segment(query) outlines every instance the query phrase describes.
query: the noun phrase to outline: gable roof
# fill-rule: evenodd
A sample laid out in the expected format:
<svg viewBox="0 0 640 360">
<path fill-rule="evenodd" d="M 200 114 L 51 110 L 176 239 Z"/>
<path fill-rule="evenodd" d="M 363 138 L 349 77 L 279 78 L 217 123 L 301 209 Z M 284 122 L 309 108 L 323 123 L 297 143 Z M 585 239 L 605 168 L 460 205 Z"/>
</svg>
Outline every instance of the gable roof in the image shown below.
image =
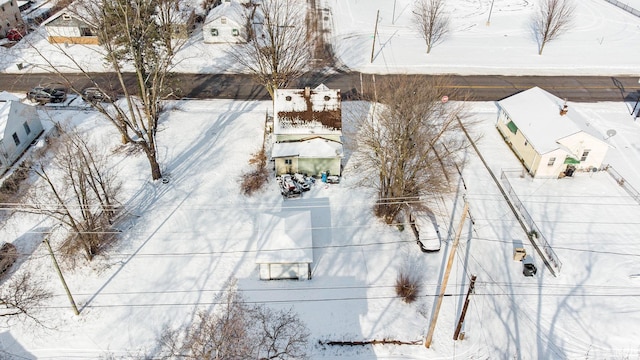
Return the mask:
<svg viewBox="0 0 640 360">
<path fill-rule="evenodd" d="M 259 228 L 258 251 L 256 257 L 256 263 L 313 263 L 312 236 L 311 213 L 308 209 L 304 211 L 285 211 L 275 214 L 260 214 L 259 221 Z"/>
<path fill-rule="evenodd" d="M 560 111 L 565 104 L 565 101 L 538 87 L 534 87 L 508 97 L 497 102 L 498 106 L 508 115 L 510 119 L 524 135 L 532 146 L 542 155 L 561 147 L 557 141 L 580 132 L 585 132 L 600 142 L 602 137 L 593 127 L 589 126 L 589 122 L 571 105 L 565 115 L 560 115 Z"/>
<path fill-rule="evenodd" d="M 36 113 L 36 109 L 32 106 L 24 104 L 18 101 L 13 101 L 4 101 L 0 102 L 0 140 L 4 136 L 4 132 L 8 123 L 11 118 L 18 117 L 26 118 L 33 117 Z"/>
<path fill-rule="evenodd" d="M 272 152 L 271 156 L 274 158 L 285 157 L 290 157 L 297 156 L 303 158 L 326 158 L 343 157 L 343 147 L 341 143 L 334 141 L 318 137 L 305 140 L 292 142 L 282 142 L 273 144 Z"/>
<path fill-rule="evenodd" d="M 88 23 L 77 15 L 71 11 L 67 10 L 62 10 L 51 17 L 42 23 L 43 26 L 49 26 L 72 27 L 77 27 L 84 26 L 95 27 Z"/>
<path fill-rule="evenodd" d="M 234 1 L 229 2 L 224 2 L 211 10 L 207 15 L 205 19 L 204 24 L 206 25 L 218 19 L 218 18 L 225 17 L 239 25 L 244 24 L 246 18 L 245 11 L 246 10 L 244 6 L 238 2 Z"/>
<path fill-rule="evenodd" d="M 322 128 L 326 134 L 328 130 L 336 130 L 339 134 L 342 126 L 341 119 L 341 101 L 340 90 L 331 90 L 322 83 L 313 89 L 308 88 L 302 89 L 277 89 L 274 95 L 274 131 L 276 134 L 289 133 L 296 133 L 296 129 L 305 128 L 301 133 L 319 133 Z"/>
</svg>

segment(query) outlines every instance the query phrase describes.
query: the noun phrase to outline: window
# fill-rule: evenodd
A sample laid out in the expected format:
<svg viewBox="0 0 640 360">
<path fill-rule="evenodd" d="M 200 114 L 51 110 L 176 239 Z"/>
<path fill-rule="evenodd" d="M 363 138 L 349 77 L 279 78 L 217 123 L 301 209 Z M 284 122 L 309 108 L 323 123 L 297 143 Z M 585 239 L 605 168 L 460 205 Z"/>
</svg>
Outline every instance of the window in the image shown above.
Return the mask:
<svg viewBox="0 0 640 360">
<path fill-rule="evenodd" d="M 291 165 L 292 163 L 292 159 L 285 159 L 285 164 L 287 165 Z"/>
<path fill-rule="evenodd" d="M 13 135 L 12 136 L 16 146 L 20 145 L 20 141 L 18 136 L 17 133 L 13 133 Z"/>
<path fill-rule="evenodd" d="M 590 150 L 584 150 L 582 156 L 580 160 L 582 162 L 586 161 L 587 158 L 590 152 Z"/>
<path fill-rule="evenodd" d="M 511 121 L 510 120 L 507 124 L 508 129 L 514 134 L 516 134 L 518 129 L 516 125 Z"/>
<path fill-rule="evenodd" d="M 292 97 L 290 96 L 286 96 L 285 99 L 287 101 L 291 101 L 292 99 Z"/>
<path fill-rule="evenodd" d="M 3 4 L 2 6 L 0 6 L 1 9 L 4 13 L 5 9 Z"/>
<path fill-rule="evenodd" d="M 235 38 L 235 36 L 239 36 L 239 30 L 237 29 L 232 29 L 232 34 Z"/>
<path fill-rule="evenodd" d="M 553 166 L 555 162 L 556 158 L 557 157 L 550 157 L 547 165 L 549 166 Z"/>
<path fill-rule="evenodd" d="M 211 36 L 218 36 L 218 29 L 214 28 L 212 28 L 210 32 L 211 34 Z"/>
<path fill-rule="evenodd" d="M 221 24 L 227 24 L 227 20 L 226 17 L 222 17 L 221 20 Z"/>
<path fill-rule="evenodd" d="M 25 130 L 26 134 L 30 134 L 31 132 L 31 130 L 27 122 L 25 122 L 24 121 L 23 126 Z"/>
<path fill-rule="evenodd" d="M 525 139 L 524 146 L 527 146 L 528 144 L 528 143 Z"/>
</svg>

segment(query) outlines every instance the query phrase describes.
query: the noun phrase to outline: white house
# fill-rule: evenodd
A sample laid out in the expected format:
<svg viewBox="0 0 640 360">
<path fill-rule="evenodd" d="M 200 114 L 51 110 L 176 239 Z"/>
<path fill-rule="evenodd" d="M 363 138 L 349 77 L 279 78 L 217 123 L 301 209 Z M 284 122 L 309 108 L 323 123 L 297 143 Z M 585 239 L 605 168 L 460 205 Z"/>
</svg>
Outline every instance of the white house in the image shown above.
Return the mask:
<svg viewBox="0 0 640 360">
<path fill-rule="evenodd" d="M 0 173 L 3 173 L 7 170 L 19 159 L 22 154 L 29 146 L 43 131 L 43 127 L 39 118 L 35 107 L 21 103 L 18 101 L 8 100 L 10 101 L 0 101 L 0 133 L 2 137 L 0 140 Z"/>
<path fill-rule="evenodd" d="M 343 156 L 341 110 L 341 99 L 340 90 L 333 90 L 328 88 L 323 83 L 313 89 L 307 87 L 303 89 L 277 89 L 274 95 L 274 116 L 273 125 L 274 143 L 270 154 L 275 163 L 276 174 L 293 173 L 297 172 L 317 176 L 326 171 L 334 175 L 341 175 L 341 161 Z"/>
<path fill-rule="evenodd" d="M 247 18 L 247 8 L 238 1 L 226 1 L 211 10 L 204 21 L 203 30 L 204 43 L 243 43 L 247 41 Z"/>
<path fill-rule="evenodd" d="M 95 27 L 73 13 L 69 11 L 63 10 L 53 16 L 43 23 L 48 35 L 48 41 L 51 43 L 64 43 L 85 44 L 96 45 L 99 43 L 98 38 L 95 32 Z"/>
<path fill-rule="evenodd" d="M 258 251 L 256 257 L 256 263 L 259 268 L 260 280 L 293 279 L 302 280 L 311 279 L 311 263 L 313 262 L 311 212 L 307 211 L 285 211 L 275 214 L 262 214 L 259 218 L 259 226 Z"/>
<path fill-rule="evenodd" d="M 609 147 L 604 140 L 604 136 L 591 126 L 588 120 L 579 112 L 577 104 L 570 104 L 538 87 L 534 87 L 496 102 L 499 110 L 496 126 L 507 143 L 532 176 L 554 178 L 573 174 L 574 171 L 600 169 Z"/>
<path fill-rule="evenodd" d="M 24 22 L 20 12 L 19 5 L 17 0 L 0 0 L 0 38 L 5 37 L 10 30 L 15 28 L 20 29 L 24 28 Z"/>
</svg>

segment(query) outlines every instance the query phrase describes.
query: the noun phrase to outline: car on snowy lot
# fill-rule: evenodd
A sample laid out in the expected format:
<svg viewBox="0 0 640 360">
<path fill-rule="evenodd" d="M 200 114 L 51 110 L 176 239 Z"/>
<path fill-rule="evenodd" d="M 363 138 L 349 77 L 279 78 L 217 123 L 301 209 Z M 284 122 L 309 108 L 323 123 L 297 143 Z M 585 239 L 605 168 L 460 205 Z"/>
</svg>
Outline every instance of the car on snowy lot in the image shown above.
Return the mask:
<svg viewBox="0 0 640 360">
<path fill-rule="evenodd" d="M 311 187 L 315 181 L 316 180 L 310 177 L 299 173 L 295 173 L 293 176 L 293 180 L 298 184 L 302 191 L 308 191 L 312 188 Z"/>
<path fill-rule="evenodd" d="M 301 187 L 297 183 L 297 182 L 293 180 L 292 176 L 288 174 L 284 174 L 276 178 L 281 189 L 281 193 L 284 197 L 289 198 L 293 198 L 300 197 L 302 191 Z"/>
<path fill-rule="evenodd" d="M 340 177 L 336 175 L 329 175 L 331 176 L 327 176 L 326 181 L 329 184 L 336 184 L 340 183 Z"/>
<path fill-rule="evenodd" d="M 65 101 L 67 97 L 66 89 L 65 91 L 64 88 L 52 86 L 37 86 L 30 90 L 27 94 L 27 99 L 41 104 L 52 103 L 60 103 Z"/>
<path fill-rule="evenodd" d="M 4 242 L 0 247 L 0 274 L 5 273 L 13 264 L 17 259 L 17 251 L 14 245 L 10 243 Z"/>
<path fill-rule="evenodd" d="M 86 100 L 93 103 L 97 102 L 101 102 L 105 100 L 107 96 L 106 95 L 103 91 L 96 87 L 87 87 L 89 88 L 85 88 L 82 92 L 82 97 Z"/>
</svg>

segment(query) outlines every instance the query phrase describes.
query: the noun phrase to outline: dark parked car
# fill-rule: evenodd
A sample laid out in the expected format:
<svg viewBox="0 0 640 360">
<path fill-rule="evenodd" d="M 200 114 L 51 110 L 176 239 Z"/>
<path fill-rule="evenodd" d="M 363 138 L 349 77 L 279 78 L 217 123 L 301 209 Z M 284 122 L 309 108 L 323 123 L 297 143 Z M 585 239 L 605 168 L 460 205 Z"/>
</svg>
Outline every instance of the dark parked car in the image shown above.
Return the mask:
<svg viewBox="0 0 640 360">
<path fill-rule="evenodd" d="M 0 247 L 0 274 L 4 273 L 9 268 L 13 265 L 17 258 L 17 252 L 16 248 L 13 244 L 4 242 Z"/>
<path fill-rule="evenodd" d="M 27 94 L 27 99 L 37 102 L 41 104 L 52 103 L 60 103 L 65 101 L 67 96 L 66 91 L 61 88 L 50 86 L 39 86 L 30 90 Z"/>
<path fill-rule="evenodd" d="M 94 87 L 91 87 L 87 88 L 82 91 L 82 95 L 84 99 L 90 102 L 100 102 L 105 100 L 106 99 L 106 95 L 98 88 Z"/>
</svg>

